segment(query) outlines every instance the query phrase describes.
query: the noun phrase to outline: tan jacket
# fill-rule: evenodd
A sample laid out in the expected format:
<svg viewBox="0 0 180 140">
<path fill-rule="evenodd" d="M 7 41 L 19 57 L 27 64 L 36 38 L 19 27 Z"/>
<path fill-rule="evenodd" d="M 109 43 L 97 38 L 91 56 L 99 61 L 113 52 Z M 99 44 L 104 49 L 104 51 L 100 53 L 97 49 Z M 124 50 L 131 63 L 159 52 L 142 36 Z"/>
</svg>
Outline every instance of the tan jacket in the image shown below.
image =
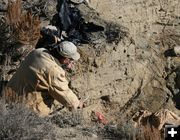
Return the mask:
<svg viewBox="0 0 180 140">
<path fill-rule="evenodd" d="M 75 108 L 79 105 L 79 101 L 77 97 L 68 86 L 68 82 L 65 76 L 65 71 L 58 65 L 58 61 L 52 56 L 49 54 L 48 50 L 44 49 L 45 48 L 41 48 L 39 49 L 33 50 L 26 58 L 22 63 L 7 85 L 6 91 L 5 93 L 7 101 L 21 102 L 25 103 L 28 107 L 32 108 L 35 112 L 39 112 L 42 115 L 47 115 L 50 113 L 52 104 L 53 104 L 53 100 L 55 99 L 65 106 L 69 108 Z"/>
</svg>

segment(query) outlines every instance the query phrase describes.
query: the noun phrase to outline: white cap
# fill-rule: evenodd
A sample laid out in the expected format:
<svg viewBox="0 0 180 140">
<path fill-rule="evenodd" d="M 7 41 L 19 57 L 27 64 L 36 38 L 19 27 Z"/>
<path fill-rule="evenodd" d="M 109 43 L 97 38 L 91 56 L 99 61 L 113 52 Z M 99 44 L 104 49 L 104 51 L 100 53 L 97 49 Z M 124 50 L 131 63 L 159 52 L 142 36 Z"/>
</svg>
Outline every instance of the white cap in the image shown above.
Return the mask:
<svg viewBox="0 0 180 140">
<path fill-rule="evenodd" d="M 83 0 L 71 0 L 71 2 L 73 2 L 77 4 L 79 4 L 85 1 Z"/>
<path fill-rule="evenodd" d="M 80 54 L 77 52 L 77 48 L 72 42 L 66 41 L 64 41 L 60 43 L 58 47 L 58 50 L 59 54 L 63 56 L 63 57 L 72 58 L 74 60 L 78 60 L 80 58 Z"/>
</svg>

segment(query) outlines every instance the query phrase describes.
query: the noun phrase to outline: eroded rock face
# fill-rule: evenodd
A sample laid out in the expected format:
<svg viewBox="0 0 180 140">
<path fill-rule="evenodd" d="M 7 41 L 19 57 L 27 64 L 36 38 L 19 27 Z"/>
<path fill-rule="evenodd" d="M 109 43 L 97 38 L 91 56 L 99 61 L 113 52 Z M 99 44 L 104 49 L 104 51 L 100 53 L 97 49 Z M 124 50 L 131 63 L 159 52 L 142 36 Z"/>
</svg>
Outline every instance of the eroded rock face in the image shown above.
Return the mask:
<svg viewBox="0 0 180 140">
<path fill-rule="evenodd" d="M 150 31 L 153 33 L 154 32 L 161 32 L 162 28 L 161 29 L 162 26 L 167 24 L 172 25 L 179 26 L 180 20 L 175 17 L 179 17 L 179 4 L 180 6 L 179 0 L 160 0 L 162 1 L 156 0 L 110 0 L 112 1 L 106 0 L 100 0 L 102 1 L 96 0 L 92 0 L 89 5 L 97 11 L 102 18 L 108 20 L 112 21 L 116 21 L 117 23 L 121 23 L 122 25 L 127 27 L 130 29 L 130 33 L 135 36 L 138 33 Z"/>
<path fill-rule="evenodd" d="M 141 109 L 147 109 L 153 112 L 157 111 L 162 108 L 167 108 L 178 113 L 172 100 L 173 96 L 171 90 L 167 84 L 167 78 L 172 71 L 172 69 L 167 69 L 168 65 L 173 65 L 173 61 L 168 62 L 168 58 L 164 58 L 164 51 L 169 48 L 180 43 L 179 39 L 176 37 L 180 28 L 179 24 L 180 20 L 176 17 L 179 17 L 178 7 L 179 3 L 178 0 L 173 1 L 169 0 L 162 1 L 154 0 L 139 0 L 131 1 L 133 0 L 123 1 L 125 0 L 118 1 L 114 0 L 110 1 L 106 0 L 101 1 L 95 0 L 90 2 L 89 6 L 96 10 L 101 18 L 108 21 L 112 21 L 128 28 L 130 35 L 117 44 L 113 43 L 109 44 L 104 41 L 97 45 L 93 46 L 85 46 L 80 49 L 83 55 L 77 74 L 71 82 L 71 85 L 77 95 L 86 97 L 90 96 L 89 104 L 93 109 L 98 108 L 103 109 L 104 103 L 100 98 L 103 96 L 109 95 L 110 104 L 110 108 L 107 112 L 107 106 L 104 112 L 107 113 L 119 116 L 119 115 L 126 120 L 128 115 L 129 117 L 135 112 Z M 171 86 L 176 83 L 174 78 L 170 78 Z M 83 14 L 86 16 L 96 19 L 95 16 Z M 86 60 L 86 67 L 82 66 Z M 111 104 L 116 104 L 115 107 Z M 120 112 L 118 115 L 115 113 Z M 180 64 L 176 64 L 177 67 Z M 95 108 L 95 104 L 98 103 Z"/>
<path fill-rule="evenodd" d="M 93 47 L 91 48 L 85 47 L 81 48 L 82 54 L 86 54 L 88 62 L 88 66 L 85 68 L 83 68 L 84 58 L 80 61 L 81 66 L 78 67 L 77 74 L 71 82 L 71 86 L 75 92 L 80 97 L 86 97 L 90 96 L 90 99 L 88 103 L 89 106 L 93 106 L 92 110 L 96 108 L 94 105 L 100 106 L 104 107 L 104 103 L 101 99 L 102 96 L 109 96 L 109 101 L 111 105 L 116 104 L 116 108 L 112 108 L 106 113 L 119 112 L 124 112 L 124 114 L 132 114 L 140 109 L 147 109 L 153 112 L 158 110 L 164 107 L 171 93 L 166 86 L 166 82 L 164 78 L 166 77 L 165 67 L 165 63 L 164 59 L 160 53 L 160 50 L 150 47 L 140 48 L 132 43 L 129 38 L 124 38 L 118 45 L 108 44 L 103 44 L 100 49 L 101 54 L 97 56 L 97 48 L 92 51 Z M 103 111 L 102 107 L 100 110 Z M 99 101 L 101 102 L 99 105 Z"/>
</svg>

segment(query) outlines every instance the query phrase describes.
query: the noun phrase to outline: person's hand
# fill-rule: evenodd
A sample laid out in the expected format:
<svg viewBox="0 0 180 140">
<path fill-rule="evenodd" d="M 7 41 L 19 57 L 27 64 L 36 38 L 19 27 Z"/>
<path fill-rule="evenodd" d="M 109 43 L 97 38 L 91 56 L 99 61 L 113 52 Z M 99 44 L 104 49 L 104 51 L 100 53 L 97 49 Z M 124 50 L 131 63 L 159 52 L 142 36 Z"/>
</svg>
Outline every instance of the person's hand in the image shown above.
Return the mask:
<svg viewBox="0 0 180 140">
<path fill-rule="evenodd" d="M 79 102 L 79 106 L 77 107 L 81 109 L 85 107 L 86 107 L 86 102 L 89 98 L 89 95 L 88 97 L 84 99 L 80 99 Z"/>
</svg>

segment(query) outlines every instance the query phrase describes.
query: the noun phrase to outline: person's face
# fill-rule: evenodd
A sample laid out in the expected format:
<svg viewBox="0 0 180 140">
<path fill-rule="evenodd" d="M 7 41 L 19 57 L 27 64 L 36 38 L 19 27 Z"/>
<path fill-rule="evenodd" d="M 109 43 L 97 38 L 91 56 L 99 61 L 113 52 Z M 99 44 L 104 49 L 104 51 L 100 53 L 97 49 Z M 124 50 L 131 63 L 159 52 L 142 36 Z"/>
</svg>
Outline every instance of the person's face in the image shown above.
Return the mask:
<svg viewBox="0 0 180 140">
<path fill-rule="evenodd" d="M 74 63 L 75 63 L 73 59 L 67 58 L 65 58 L 63 62 L 64 65 L 66 65 L 66 68 L 71 69 L 74 67 Z"/>
</svg>

